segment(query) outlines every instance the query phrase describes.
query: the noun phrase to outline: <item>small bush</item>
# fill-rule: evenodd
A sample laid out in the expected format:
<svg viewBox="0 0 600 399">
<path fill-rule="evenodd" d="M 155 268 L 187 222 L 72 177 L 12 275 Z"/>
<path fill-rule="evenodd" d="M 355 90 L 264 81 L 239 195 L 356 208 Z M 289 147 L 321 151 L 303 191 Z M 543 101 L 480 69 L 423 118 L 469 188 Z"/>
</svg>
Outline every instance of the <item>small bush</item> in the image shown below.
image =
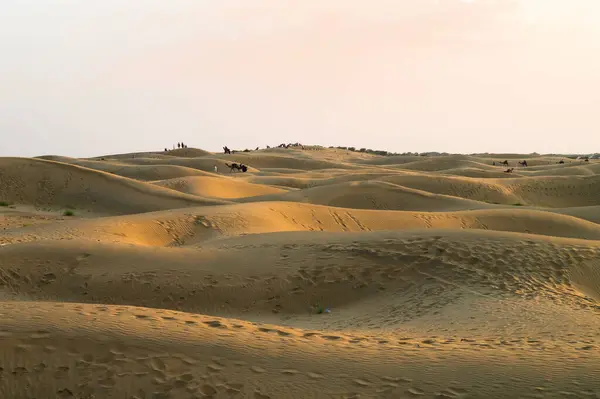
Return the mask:
<svg viewBox="0 0 600 399">
<path fill-rule="evenodd" d="M 524 206 L 524 204 L 520 203 L 516 203 L 512 205 L 516 206 Z"/>
<path fill-rule="evenodd" d="M 10 203 L 9 203 L 5 201 L 0 201 L 0 206 L 6 207 L 10 206 Z"/>
<path fill-rule="evenodd" d="M 74 216 L 74 212 L 70 210 L 66 210 L 63 212 L 63 216 Z"/>
</svg>

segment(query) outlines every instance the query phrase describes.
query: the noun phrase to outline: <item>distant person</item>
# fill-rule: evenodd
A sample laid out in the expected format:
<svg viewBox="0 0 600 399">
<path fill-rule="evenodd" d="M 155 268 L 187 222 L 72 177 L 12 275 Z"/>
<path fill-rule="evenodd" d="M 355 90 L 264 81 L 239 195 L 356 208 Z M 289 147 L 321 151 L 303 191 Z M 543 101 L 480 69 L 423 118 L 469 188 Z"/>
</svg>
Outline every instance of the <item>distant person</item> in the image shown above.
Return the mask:
<svg viewBox="0 0 600 399">
<path fill-rule="evenodd" d="M 181 145 L 178 141 L 177 146 L 178 149 L 181 148 Z"/>
<path fill-rule="evenodd" d="M 218 173 L 218 168 L 216 164 L 214 167 L 214 172 L 217 173 Z"/>
</svg>

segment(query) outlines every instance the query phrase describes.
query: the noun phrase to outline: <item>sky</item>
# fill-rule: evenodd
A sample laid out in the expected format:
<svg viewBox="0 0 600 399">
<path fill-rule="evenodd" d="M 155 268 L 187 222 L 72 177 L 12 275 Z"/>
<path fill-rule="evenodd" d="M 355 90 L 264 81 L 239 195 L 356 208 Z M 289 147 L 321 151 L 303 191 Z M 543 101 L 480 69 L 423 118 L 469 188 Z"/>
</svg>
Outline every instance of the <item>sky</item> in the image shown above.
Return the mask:
<svg viewBox="0 0 600 399">
<path fill-rule="evenodd" d="M 117 153 L 161 150 L 183 140 L 188 146 L 216 151 L 225 145 L 235 149 L 274 146 L 284 142 L 361 147 L 398 152 L 431 151 L 458 153 L 491 152 L 588 153 L 600 150 L 600 0 L 134 0 L 0 0 L 0 156 L 59 155 L 85 157 Z"/>
</svg>

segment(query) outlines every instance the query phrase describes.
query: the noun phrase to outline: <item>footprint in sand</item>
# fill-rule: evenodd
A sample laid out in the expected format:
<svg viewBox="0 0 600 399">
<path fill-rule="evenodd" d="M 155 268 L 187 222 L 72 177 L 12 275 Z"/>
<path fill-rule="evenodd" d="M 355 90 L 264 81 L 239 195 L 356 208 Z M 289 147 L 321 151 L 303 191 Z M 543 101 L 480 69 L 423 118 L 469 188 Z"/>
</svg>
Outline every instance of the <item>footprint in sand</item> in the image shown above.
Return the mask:
<svg viewBox="0 0 600 399">
<path fill-rule="evenodd" d="M 12 372 L 13 375 L 16 376 L 22 376 L 26 374 L 28 374 L 28 370 L 24 367 L 15 367 Z"/>
<path fill-rule="evenodd" d="M 252 365 L 251 370 L 256 373 L 261 374 L 266 372 L 266 370 L 258 366 L 253 366 Z"/>
<path fill-rule="evenodd" d="M 150 360 L 150 365 L 153 370 L 165 371 L 166 369 L 166 364 L 159 358 L 155 357 Z"/>
<path fill-rule="evenodd" d="M 205 324 L 211 327 L 216 328 L 221 328 L 223 329 L 228 328 L 219 321 L 215 320 L 212 321 L 208 321 L 202 322 Z"/>
<path fill-rule="evenodd" d="M 414 397 L 419 397 L 425 395 L 425 393 L 423 390 L 416 388 L 411 388 L 406 391 L 406 392 L 409 396 Z"/>
<path fill-rule="evenodd" d="M 51 335 L 49 331 L 41 330 L 39 330 L 34 332 L 28 336 L 32 339 L 46 339 L 51 337 Z"/>
<path fill-rule="evenodd" d="M 353 380 L 354 384 L 355 384 L 361 387 L 368 387 L 372 385 L 373 384 L 363 379 L 355 379 Z"/>
<path fill-rule="evenodd" d="M 409 383 L 413 381 L 412 379 L 405 377 L 397 377 L 383 376 L 382 379 L 389 382 L 398 383 Z"/>
<path fill-rule="evenodd" d="M 75 397 L 72 391 L 67 388 L 63 388 L 56 391 L 56 393 L 57 397 L 62 398 L 73 398 Z"/>
<path fill-rule="evenodd" d="M 217 393 L 217 389 L 213 386 L 208 384 L 204 384 L 199 390 L 202 394 L 208 397 L 212 397 L 213 396 Z"/>
<path fill-rule="evenodd" d="M 221 372 L 223 369 L 224 368 L 220 366 L 215 364 L 210 364 L 206 367 L 209 371 L 210 372 Z"/>
<path fill-rule="evenodd" d="M 46 364 L 42 362 L 38 364 L 33 367 L 33 371 L 39 373 L 44 371 L 48 368 L 47 364 Z"/>
</svg>

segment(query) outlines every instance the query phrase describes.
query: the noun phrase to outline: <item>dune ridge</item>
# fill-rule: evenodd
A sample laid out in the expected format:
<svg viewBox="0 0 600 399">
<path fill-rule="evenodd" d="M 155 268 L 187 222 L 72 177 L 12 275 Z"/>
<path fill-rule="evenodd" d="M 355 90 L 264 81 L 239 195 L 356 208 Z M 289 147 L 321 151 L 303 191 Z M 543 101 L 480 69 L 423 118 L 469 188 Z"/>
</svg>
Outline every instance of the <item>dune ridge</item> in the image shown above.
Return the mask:
<svg viewBox="0 0 600 399">
<path fill-rule="evenodd" d="M 288 149 L 277 148 L 224 155 L 193 148 L 165 151 L 108 155 L 86 159 L 52 156 L 33 158 L 0 158 L 0 346 L 0 397 L 17 398 L 325 398 L 508 398 L 600 397 L 600 223 L 600 163 L 574 160 L 558 165 L 559 157 L 496 154 L 434 157 L 386 156 L 308 146 Z M 247 163 L 248 173 L 230 172 L 225 163 Z M 506 159 L 515 171 L 493 165 Z M 529 167 L 515 165 L 527 158 Z"/>
</svg>

